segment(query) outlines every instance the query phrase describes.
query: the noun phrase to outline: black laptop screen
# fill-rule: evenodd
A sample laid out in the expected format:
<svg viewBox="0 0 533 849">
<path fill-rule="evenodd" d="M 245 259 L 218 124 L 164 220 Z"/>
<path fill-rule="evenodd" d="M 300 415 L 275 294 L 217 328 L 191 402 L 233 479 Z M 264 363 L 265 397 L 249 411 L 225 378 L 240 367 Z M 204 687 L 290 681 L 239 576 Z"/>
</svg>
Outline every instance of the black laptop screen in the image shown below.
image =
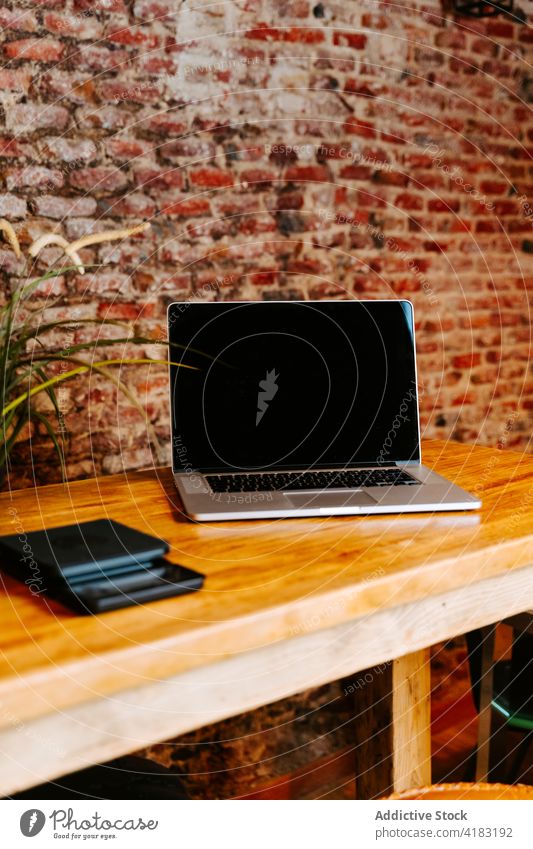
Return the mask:
<svg viewBox="0 0 533 849">
<path fill-rule="evenodd" d="M 412 307 L 405 301 L 288 302 L 177 303 L 169 307 L 169 339 L 173 344 L 185 346 L 185 350 L 172 346 L 170 359 L 194 366 L 198 370 L 170 367 L 173 428 L 173 462 L 175 470 L 254 470 L 280 468 L 334 467 L 366 463 L 388 463 L 419 458 L 419 447 Z"/>
</svg>

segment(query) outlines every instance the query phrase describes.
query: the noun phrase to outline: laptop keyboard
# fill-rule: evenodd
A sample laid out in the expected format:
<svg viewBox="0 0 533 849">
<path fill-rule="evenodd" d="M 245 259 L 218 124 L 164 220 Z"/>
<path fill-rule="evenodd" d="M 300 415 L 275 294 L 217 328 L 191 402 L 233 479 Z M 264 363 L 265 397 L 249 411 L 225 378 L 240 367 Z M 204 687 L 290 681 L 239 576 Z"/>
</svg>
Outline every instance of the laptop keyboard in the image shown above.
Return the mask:
<svg viewBox="0 0 533 849">
<path fill-rule="evenodd" d="M 400 469 L 394 468 L 385 469 L 353 469 L 317 471 L 222 475 L 207 475 L 206 479 L 214 493 L 275 491 L 286 490 L 321 490 L 329 488 L 340 488 L 357 489 L 363 487 L 381 486 L 416 485 L 421 483 Z"/>
</svg>

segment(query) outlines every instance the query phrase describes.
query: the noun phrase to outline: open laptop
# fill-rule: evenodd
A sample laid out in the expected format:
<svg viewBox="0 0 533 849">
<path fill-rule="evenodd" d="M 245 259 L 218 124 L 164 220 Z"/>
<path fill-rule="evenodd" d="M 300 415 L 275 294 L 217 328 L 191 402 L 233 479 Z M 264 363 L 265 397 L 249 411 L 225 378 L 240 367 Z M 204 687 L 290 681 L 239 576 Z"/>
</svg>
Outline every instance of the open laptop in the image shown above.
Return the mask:
<svg viewBox="0 0 533 849">
<path fill-rule="evenodd" d="M 168 308 L 170 359 L 195 368 L 170 367 L 170 387 L 174 479 L 187 514 L 194 520 L 218 520 L 459 510 L 480 508 L 480 500 L 421 464 L 413 308 L 407 300 L 376 301 L 301 301 L 172 303 Z"/>
</svg>

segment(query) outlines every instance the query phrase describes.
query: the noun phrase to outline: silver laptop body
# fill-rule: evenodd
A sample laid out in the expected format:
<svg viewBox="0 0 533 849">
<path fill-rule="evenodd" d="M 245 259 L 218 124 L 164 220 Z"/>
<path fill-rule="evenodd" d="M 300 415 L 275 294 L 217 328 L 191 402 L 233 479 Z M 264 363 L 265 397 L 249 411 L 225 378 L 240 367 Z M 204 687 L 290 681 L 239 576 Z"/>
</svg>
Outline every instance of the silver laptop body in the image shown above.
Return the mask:
<svg viewBox="0 0 533 849">
<path fill-rule="evenodd" d="M 170 396 L 172 427 L 173 476 L 186 514 L 193 520 L 208 521 L 479 509 L 481 501 L 421 463 L 413 307 L 408 300 L 365 301 L 175 302 L 167 308 L 171 361 L 182 365 L 170 367 Z"/>
</svg>

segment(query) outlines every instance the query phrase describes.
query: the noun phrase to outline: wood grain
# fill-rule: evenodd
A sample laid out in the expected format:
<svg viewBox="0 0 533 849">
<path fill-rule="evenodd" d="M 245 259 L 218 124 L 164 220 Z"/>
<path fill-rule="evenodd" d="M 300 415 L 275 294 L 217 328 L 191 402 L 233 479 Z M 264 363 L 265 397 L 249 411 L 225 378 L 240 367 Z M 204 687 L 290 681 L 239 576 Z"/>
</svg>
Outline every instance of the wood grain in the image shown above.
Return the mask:
<svg viewBox="0 0 533 849">
<path fill-rule="evenodd" d="M 9 715 L 9 727 L 0 730 L 0 794 L 4 795 L 89 765 L 101 762 L 254 708 L 335 679 L 346 678 L 345 686 L 350 696 L 350 681 L 357 683 L 368 665 L 376 669 L 371 686 L 354 689 L 358 723 L 367 704 L 367 720 L 375 732 L 356 735 L 367 747 L 358 754 L 357 786 L 359 798 L 370 798 L 388 792 L 394 785 L 393 762 L 400 761 L 393 751 L 393 718 L 392 683 L 383 684 L 387 671 L 393 669 L 389 659 L 417 651 L 467 629 L 498 619 L 502 610 L 518 611 L 521 605 L 533 603 L 533 568 L 522 568 L 501 577 L 490 578 L 462 588 L 381 611 L 288 640 L 280 640 L 256 650 L 234 653 L 231 657 L 166 678 L 60 710 L 54 710 L 32 720 L 19 720 L 14 713 Z M 421 739 L 429 742 L 430 730 L 422 711 L 411 715 L 418 722 L 412 756 L 413 763 L 418 763 Z M 400 756 L 409 762 L 410 754 L 403 751 Z"/>
<path fill-rule="evenodd" d="M 16 521 L 27 531 L 106 516 L 166 538 L 172 546 L 170 559 L 205 572 L 208 578 L 202 593 L 89 618 L 75 616 L 43 596 L 33 597 L 13 579 L 6 578 L 0 601 L 2 624 L 0 671 L 0 727 L 25 720 L 166 679 L 186 671 L 382 611 L 507 574 L 533 563 L 533 457 L 490 449 L 435 442 L 424 444 L 424 461 L 460 485 L 481 495 L 485 504 L 479 514 L 455 514 L 327 518 L 194 525 L 183 517 L 169 470 L 148 471 L 2 494 L 0 502 L 4 533 L 13 532 Z M 520 609 L 501 611 L 502 616 Z"/>
<path fill-rule="evenodd" d="M 174 736 L 339 678 L 358 681 L 365 667 L 393 669 L 387 661 L 421 649 L 467 629 L 474 628 L 499 618 L 502 610 L 518 612 L 523 604 L 533 604 L 533 568 L 523 568 L 446 593 L 422 599 L 288 639 L 276 641 L 259 649 L 234 653 L 227 659 L 199 666 L 160 681 L 154 681 L 27 720 L 20 720 L 15 713 L 8 714 L 9 726 L 0 730 L 0 793 L 4 795 L 96 762 L 102 762 Z M 372 687 L 355 688 L 358 718 L 363 709 L 359 700 L 367 698 L 368 718 L 378 733 L 364 736 L 366 751 L 357 754 L 358 795 L 363 798 L 381 795 L 394 787 L 391 683 L 379 694 L 383 675 L 374 674 Z M 413 770 L 418 769 L 421 747 L 416 737 L 429 739 L 429 724 L 424 725 L 424 713 L 413 714 L 420 723 L 411 752 L 401 752 Z M 46 689 L 44 680 L 33 692 L 33 699 Z M 384 771 L 385 760 L 391 764 L 389 773 Z M 386 705 L 388 720 L 379 710 Z"/>
<path fill-rule="evenodd" d="M 361 672 L 356 680 L 363 685 L 353 691 L 355 715 L 354 728 L 356 760 L 356 798 L 373 799 L 380 798 L 392 792 L 425 785 L 431 782 L 430 691 L 430 661 L 428 648 L 423 648 Z"/>
<path fill-rule="evenodd" d="M 431 740 L 427 730 L 430 725 L 430 656 L 429 647 L 395 659 L 392 666 L 392 781 L 396 792 L 414 787 L 426 786 L 431 783 Z"/>
</svg>

